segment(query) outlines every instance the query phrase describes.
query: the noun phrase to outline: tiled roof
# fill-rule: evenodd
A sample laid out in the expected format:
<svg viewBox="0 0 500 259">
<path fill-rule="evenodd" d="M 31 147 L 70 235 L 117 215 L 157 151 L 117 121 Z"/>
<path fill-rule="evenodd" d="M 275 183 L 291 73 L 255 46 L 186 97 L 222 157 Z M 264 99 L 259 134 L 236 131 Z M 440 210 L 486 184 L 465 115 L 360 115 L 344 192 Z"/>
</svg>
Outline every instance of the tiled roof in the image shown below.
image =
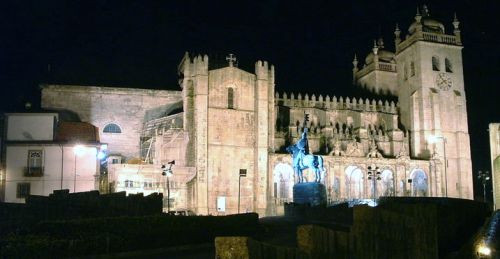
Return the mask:
<svg viewBox="0 0 500 259">
<path fill-rule="evenodd" d="M 60 122 L 57 129 L 55 140 L 57 141 L 80 142 L 99 142 L 99 133 L 98 128 L 89 123 L 83 122 Z"/>
</svg>

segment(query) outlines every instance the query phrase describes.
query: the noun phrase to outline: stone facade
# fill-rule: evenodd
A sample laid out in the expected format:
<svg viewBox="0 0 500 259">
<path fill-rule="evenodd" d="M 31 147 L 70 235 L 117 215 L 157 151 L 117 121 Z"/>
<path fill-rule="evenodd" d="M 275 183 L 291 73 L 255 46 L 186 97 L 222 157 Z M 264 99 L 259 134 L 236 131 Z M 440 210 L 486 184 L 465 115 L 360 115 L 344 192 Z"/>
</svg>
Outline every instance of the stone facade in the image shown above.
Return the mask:
<svg viewBox="0 0 500 259">
<path fill-rule="evenodd" d="M 490 151 L 491 161 L 491 171 L 493 192 L 494 206 L 495 210 L 499 208 L 500 196 L 500 123 L 490 123 L 489 126 Z"/>
<path fill-rule="evenodd" d="M 379 41 L 365 60 L 365 67 L 359 70 L 357 58 L 353 63 L 353 80 L 355 84 L 381 95 L 392 95 L 398 98 L 398 103 L 381 99 L 370 99 L 355 97 L 317 96 L 306 93 L 274 93 L 274 67 L 266 62 L 257 60 L 253 74 L 235 67 L 231 56 L 227 67 L 211 69 L 208 56 L 193 56 L 186 53 L 179 65 L 180 91 L 173 91 L 74 86 L 44 86 L 42 92 L 42 107 L 72 110 L 82 118 L 101 128 L 101 141 L 108 144 L 112 154 L 120 154 L 126 158 L 139 158 L 159 174 L 161 165 L 175 159 L 173 182 L 174 186 L 175 207 L 191 209 L 201 214 L 221 214 L 254 211 L 261 215 L 280 214 L 283 202 L 291 201 L 294 178 L 290 155 L 284 152 L 286 146 L 297 141 L 302 132 L 304 113 L 311 114 L 308 124 L 310 152 L 324 156 L 326 167 L 324 180 L 331 203 L 348 199 L 362 199 L 383 196 L 445 196 L 472 199 L 472 173 L 461 55 L 461 45 L 458 21 L 454 21 L 455 30 L 453 35 L 445 34 L 442 24 L 430 18 L 427 12 L 423 15 L 417 14 L 405 40 L 401 40 L 399 28 L 396 29 L 396 53 L 383 49 L 383 42 Z M 118 124 L 122 133 L 108 133 L 102 132 L 109 123 Z M 246 169 L 246 177 L 239 176 L 240 169 Z M 116 176 L 128 166 L 122 166 L 117 169 Z M 117 176 L 115 182 L 121 186 Z"/>
<path fill-rule="evenodd" d="M 77 113 L 82 121 L 90 122 L 101 130 L 100 140 L 104 143 L 109 143 L 109 147 L 111 154 L 116 154 L 121 155 L 128 159 L 140 157 L 140 139 L 144 121 L 149 121 L 156 118 L 163 117 L 175 106 L 174 103 L 183 101 L 181 93 L 177 91 L 155 90 L 125 88 L 65 85 L 42 85 L 42 108 L 68 110 Z M 122 133 L 102 132 L 107 124 L 117 124 L 120 128 Z"/>
</svg>

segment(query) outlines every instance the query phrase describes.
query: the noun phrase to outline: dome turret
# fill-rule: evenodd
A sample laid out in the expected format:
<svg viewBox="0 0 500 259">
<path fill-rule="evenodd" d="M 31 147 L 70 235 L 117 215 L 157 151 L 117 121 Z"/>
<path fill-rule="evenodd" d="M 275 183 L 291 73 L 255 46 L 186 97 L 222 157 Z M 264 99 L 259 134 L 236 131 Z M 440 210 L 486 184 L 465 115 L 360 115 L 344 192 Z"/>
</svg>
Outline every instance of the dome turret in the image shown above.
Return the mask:
<svg viewBox="0 0 500 259">
<path fill-rule="evenodd" d="M 394 52 L 385 49 L 384 46 L 383 39 L 379 38 L 378 42 L 375 45 L 376 49 L 377 47 L 377 52 L 378 60 L 383 62 L 387 62 L 389 63 L 393 61 L 395 55 Z M 370 52 L 365 59 L 365 64 L 369 64 L 372 63 L 374 58 L 375 54 L 374 52 Z"/>
<path fill-rule="evenodd" d="M 444 34 L 445 33 L 445 29 L 444 24 L 430 17 L 430 13 L 427 7 L 424 4 L 422 14 L 421 16 L 417 8 L 417 13 L 415 19 L 415 20 L 410 26 L 408 30 L 409 34 L 413 34 L 416 30 L 418 25 L 421 25 L 424 32 L 428 32 Z"/>
</svg>

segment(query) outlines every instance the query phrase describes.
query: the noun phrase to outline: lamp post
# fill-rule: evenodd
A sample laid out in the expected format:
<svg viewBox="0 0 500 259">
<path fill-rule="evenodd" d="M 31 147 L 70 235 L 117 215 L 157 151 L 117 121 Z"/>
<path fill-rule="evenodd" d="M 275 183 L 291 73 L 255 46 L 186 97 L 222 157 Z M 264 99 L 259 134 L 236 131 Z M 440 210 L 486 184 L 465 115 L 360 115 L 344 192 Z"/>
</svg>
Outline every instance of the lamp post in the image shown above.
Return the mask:
<svg viewBox="0 0 500 259">
<path fill-rule="evenodd" d="M 241 185 L 241 177 L 246 177 L 247 171 L 246 169 L 240 169 L 239 172 L 239 176 L 238 193 L 238 215 L 240 212 L 240 193 L 241 187 L 240 189 Z"/>
<path fill-rule="evenodd" d="M 372 166 L 368 166 L 368 180 L 371 180 L 372 182 L 373 189 L 372 193 L 373 199 L 374 201 L 377 195 L 377 181 L 380 181 L 381 179 L 381 173 L 380 168 L 374 165 L 370 165 Z"/>
<path fill-rule="evenodd" d="M 167 213 L 171 212 L 170 211 L 170 195 L 169 178 L 174 175 L 173 174 L 172 169 L 171 169 L 174 164 L 175 166 L 175 160 L 173 160 L 167 163 L 169 166 L 168 165 L 168 169 L 166 165 L 162 165 L 162 175 L 165 176 L 166 176 L 167 184 Z"/>
<path fill-rule="evenodd" d="M 80 144 L 76 145 L 75 145 L 73 149 L 74 153 L 74 187 L 73 191 L 75 194 L 76 190 L 76 186 L 77 168 L 77 157 L 80 157 L 84 155 L 85 151 L 85 147 L 82 145 L 78 145 Z"/>
<path fill-rule="evenodd" d="M 446 145 L 447 141 L 445 137 L 443 136 L 430 135 L 427 140 L 431 143 L 435 143 L 439 141 L 440 140 L 442 140 L 443 146 L 443 152 L 444 164 L 445 182 L 445 196 L 448 197 L 447 188 L 448 183 L 447 178 L 447 171 L 448 163 L 446 155 Z"/>
<path fill-rule="evenodd" d="M 485 203 L 486 201 L 486 182 L 490 180 L 489 171 L 484 171 L 486 172 L 479 171 L 478 178 L 481 182 L 483 186 L 483 199 Z"/>
</svg>

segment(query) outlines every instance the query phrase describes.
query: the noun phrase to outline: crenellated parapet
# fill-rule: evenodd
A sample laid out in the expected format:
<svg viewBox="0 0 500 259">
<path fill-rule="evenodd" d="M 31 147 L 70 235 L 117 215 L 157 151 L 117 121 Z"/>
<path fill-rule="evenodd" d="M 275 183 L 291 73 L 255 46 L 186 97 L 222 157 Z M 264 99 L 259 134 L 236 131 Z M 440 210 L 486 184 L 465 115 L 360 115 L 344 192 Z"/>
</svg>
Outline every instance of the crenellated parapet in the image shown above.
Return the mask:
<svg viewBox="0 0 500 259">
<path fill-rule="evenodd" d="M 201 55 L 191 56 L 187 51 L 183 58 L 178 66 L 178 73 L 180 77 L 179 81 L 181 88 L 185 88 L 184 81 L 184 77 L 193 77 L 199 75 L 208 75 L 209 59 L 208 55 Z"/>
<path fill-rule="evenodd" d="M 279 105 L 294 108 L 313 108 L 331 110 L 348 110 L 370 112 L 379 112 L 393 114 L 397 114 L 397 108 L 398 104 L 393 101 L 386 101 L 371 99 L 373 100 L 351 97 L 338 97 L 334 96 L 330 98 L 329 94 L 324 97 L 320 94 L 317 98 L 315 94 L 310 95 L 306 93 L 304 96 L 299 92 L 296 97 L 294 93 L 283 93 L 280 95 L 277 91 L 275 94 L 275 105 Z"/>
</svg>

